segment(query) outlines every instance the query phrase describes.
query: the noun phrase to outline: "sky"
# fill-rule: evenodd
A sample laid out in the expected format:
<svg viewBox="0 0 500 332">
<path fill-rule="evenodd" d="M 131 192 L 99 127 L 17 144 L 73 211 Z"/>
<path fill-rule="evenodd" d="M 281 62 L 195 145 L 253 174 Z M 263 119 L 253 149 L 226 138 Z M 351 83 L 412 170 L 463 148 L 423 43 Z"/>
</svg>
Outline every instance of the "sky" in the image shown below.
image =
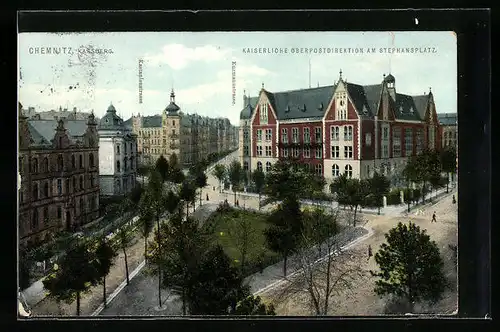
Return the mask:
<svg viewBox="0 0 500 332">
<path fill-rule="evenodd" d="M 364 85 L 378 84 L 389 72 L 395 77 L 397 93 L 421 95 L 432 89 L 438 113 L 457 112 L 457 55 L 456 36 L 452 31 L 439 32 L 130 32 L 108 33 L 22 33 L 18 34 L 19 100 L 25 108 L 32 106 L 38 111 L 65 108 L 86 111 L 93 110 L 97 117 L 102 117 L 111 102 L 125 121 L 133 114 L 149 115 L 160 114 L 169 103 L 171 89 L 175 90 L 176 102 L 183 112 L 213 117 L 226 117 L 237 126 L 245 94 L 255 98 L 262 87 L 271 92 L 301 89 L 310 87 L 333 85 L 339 78 L 341 69 L 343 78 L 349 82 Z M 402 48 L 413 53 L 390 53 L 391 48 Z"/>
</svg>

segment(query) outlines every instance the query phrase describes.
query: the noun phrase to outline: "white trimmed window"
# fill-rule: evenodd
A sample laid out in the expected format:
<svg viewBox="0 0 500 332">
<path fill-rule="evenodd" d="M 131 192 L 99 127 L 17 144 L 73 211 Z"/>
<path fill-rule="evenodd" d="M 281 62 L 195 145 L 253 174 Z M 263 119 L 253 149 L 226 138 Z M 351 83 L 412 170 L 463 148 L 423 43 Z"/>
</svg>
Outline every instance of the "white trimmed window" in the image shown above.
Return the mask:
<svg viewBox="0 0 500 332">
<path fill-rule="evenodd" d="M 322 157 L 322 149 L 321 147 L 317 147 L 315 150 L 315 156 L 317 159 L 321 159 Z"/>
<path fill-rule="evenodd" d="M 266 141 L 271 141 L 272 139 L 272 129 L 266 129 L 265 132 L 265 137 Z"/>
<path fill-rule="evenodd" d="M 293 154 L 295 158 L 299 157 L 300 152 L 300 148 L 298 147 L 294 147 L 293 150 Z"/>
<path fill-rule="evenodd" d="M 322 141 L 321 128 L 322 127 L 316 127 L 315 130 L 315 142 L 320 142 Z"/>
<path fill-rule="evenodd" d="M 352 178 L 353 171 L 352 170 L 352 166 L 350 165 L 346 165 L 345 168 L 345 173 L 348 178 Z"/>
<path fill-rule="evenodd" d="M 258 145 L 257 148 L 257 156 L 261 156 L 263 155 L 263 151 L 262 146 Z"/>
<path fill-rule="evenodd" d="M 272 150 L 271 146 L 265 146 L 265 155 L 266 157 L 270 157 L 272 156 L 272 152 L 271 148 Z"/>
<path fill-rule="evenodd" d="M 268 104 L 266 103 L 262 103 L 260 109 L 260 123 L 263 124 L 267 123 L 268 121 Z"/>
<path fill-rule="evenodd" d="M 270 172 L 271 170 L 271 162 L 266 162 L 266 172 Z"/>
<path fill-rule="evenodd" d="M 393 127 L 393 158 L 400 157 L 401 157 L 401 128 L 399 127 Z"/>
<path fill-rule="evenodd" d="M 344 140 L 347 141 L 352 141 L 353 139 L 353 126 L 344 126 Z"/>
<path fill-rule="evenodd" d="M 334 159 L 339 159 L 340 157 L 340 147 L 338 146 L 332 146 L 331 149 L 331 158 Z"/>
<path fill-rule="evenodd" d="M 387 144 L 383 144 L 382 149 L 382 158 L 389 158 L 389 145 Z"/>
<path fill-rule="evenodd" d="M 353 147 L 351 146 L 345 146 L 344 149 L 344 158 L 347 159 L 353 159 Z"/>
<path fill-rule="evenodd" d="M 281 131 L 281 139 L 282 143 L 288 143 L 288 141 L 287 128 L 282 128 Z"/>
<path fill-rule="evenodd" d="M 424 140 L 423 129 L 419 128 L 418 130 L 417 128 L 416 139 L 416 154 L 420 154 L 422 152 L 423 140 Z"/>
<path fill-rule="evenodd" d="M 305 128 L 303 129 L 304 143 L 310 143 L 310 130 L 309 128 Z"/>
<path fill-rule="evenodd" d="M 297 128 L 292 128 L 292 143 L 298 143 L 299 141 L 299 129 Z"/>
<path fill-rule="evenodd" d="M 316 164 L 315 167 L 315 171 L 316 175 L 321 176 L 322 174 L 322 165 L 320 164 Z"/>
<path fill-rule="evenodd" d="M 389 128 L 387 127 L 383 127 L 383 131 L 382 140 L 387 140 L 385 141 L 389 140 Z"/>
<path fill-rule="evenodd" d="M 310 148 L 308 147 L 304 147 L 303 152 L 304 158 L 310 158 Z"/>
<path fill-rule="evenodd" d="M 258 142 L 262 141 L 262 131 L 261 129 L 257 129 L 257 140 Z"/>
<path fill-rule="evenodd" d="M 331 126 L 331 141 L 338 141 L 339 139 L 340 127 L 338 126 Z"/>
<path fill-rule="evenodd" d="M 332 167 L 332 176 L 334 177 L 338 177 L 340 174 L 340 170 L 338 165 L 337 164 L 333 164 Z"/>
<path fill-rule="evenodd" d="M 365 136 L 365 145 L 367 146 L 371 146 L 372 141 L 372 137 L 371 133 L 366 133 Z"/>
<path fill-rule="evenodd" d="M 257 164 L 257 168 L 259 171 L 263 171 L 262 162 L 258 161 Z"/>
<path fill-rule="evenodd" d="M 284 148 L 283 151 L 283 157 L 287 158 L 288 156 L 288 148 Z"/>
<path fill-rule="evenodd" d="M 413 153 L 413 129 L 411 128 L 405 128 L 405 156 L 411 156 Z"/>
</svg>

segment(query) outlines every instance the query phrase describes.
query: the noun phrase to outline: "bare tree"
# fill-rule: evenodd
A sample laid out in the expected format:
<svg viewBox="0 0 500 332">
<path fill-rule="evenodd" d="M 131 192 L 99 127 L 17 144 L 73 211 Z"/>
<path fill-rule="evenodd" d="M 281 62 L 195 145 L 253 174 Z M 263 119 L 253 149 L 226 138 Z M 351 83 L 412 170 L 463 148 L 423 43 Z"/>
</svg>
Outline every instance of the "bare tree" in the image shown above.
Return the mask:
<svg viewBox="0 0 500 332">
<path fill-rule="evenodd" d="M 241 260 L 241 270 L 243 273 L 245 272 L 246 264 L 249 258 L 248 255 L 250 250 L 255 244 L 257 240 L 257 236 L 255 228 L 252 224 L 251 220 L 240 215 L 231 225 L 228 232 L 232 239 L 234 244 L 238 251 L 240 255 Z"/>
<path fill-rule="evenodd" d="M 339 241 L 338 212 L 327 214 L 321 210 L 315 210 L 308 213 L 306 226 L 302 234 L 303 241 L 301 250 L 296 254 L 295 263 L 297 267 L 297 273 L 291 275 L 286 281 L 284 285 L 276 294 L 276 300 L 284 301 L 297 296 L 305 296 L 313 314 L 320 316 L 328 314 L 330 305 L 336 296 L 352 291 L 359 279 L 368 276 L 368 272 L 361 268 L 361 254 L 342 250 Z"/>
</svg>

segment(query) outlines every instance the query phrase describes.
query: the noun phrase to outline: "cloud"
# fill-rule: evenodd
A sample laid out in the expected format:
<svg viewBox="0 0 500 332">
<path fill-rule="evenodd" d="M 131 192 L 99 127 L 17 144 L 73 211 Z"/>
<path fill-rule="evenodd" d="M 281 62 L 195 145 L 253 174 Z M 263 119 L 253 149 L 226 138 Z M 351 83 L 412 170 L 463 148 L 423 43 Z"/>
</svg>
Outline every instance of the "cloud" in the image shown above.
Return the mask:
<svg viewBox="0 0 500 332">
<path fill-rule="evenodd" d="M 209 62 L 219 61 L 227 59 L 231 53 L 231 49 L 222 49 L 219 47 L 211 45 L 206 45 L 198 47 L 190 48 L 180 44 L 171 44 L 163 46 L 161 53 L 155 54 L 146 54 L 144 57 L 145 62 L 152 66 L 157 66 L 162 64 L 166 64 L 174 70 L 180 70 L 188 66 L 192 62 L 200 61 Z"/>
</svg>

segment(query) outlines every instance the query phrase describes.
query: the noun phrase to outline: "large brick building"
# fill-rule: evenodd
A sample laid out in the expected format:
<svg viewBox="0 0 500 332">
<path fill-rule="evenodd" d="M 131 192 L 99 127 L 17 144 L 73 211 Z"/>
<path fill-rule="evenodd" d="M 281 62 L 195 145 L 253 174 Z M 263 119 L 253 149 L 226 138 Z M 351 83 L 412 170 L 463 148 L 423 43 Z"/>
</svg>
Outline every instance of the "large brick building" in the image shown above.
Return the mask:
<svg viewBox="0 0 500 332">
<path fill-rule="evenodd" d="M 458 150 L 458 122 L 457 113 L 438 113 L 438 119 L 441 126 L 442 147 L 444 148 L 450 146 L 454 147 Z"/>
<path fill-rule="evenodd" d="M 237 129 L 225 118 L 209 118 L 194 114 L 184 114 L 175 101 L 175 94 L 173 89 L 170 95 L 170 102 L 161 115 L 147 116 L 136 115 L 125 122 L 138 137 L 138 153 L 142 162 L 147 163 L 155 162 L 162 155 L 168 158 L 172 153 L 176 154 L 182 166 L 186 167 L 204 158 L 211 153 L 237 149 Z"/>
<path fill-rule="evenodd" d="M 244 97 L 244 108 L 240 114 L 240 159 L 244 169 L 251 171 L 260 167 L 266 172 L 278 158 L 292 156 L 307 164 L 329 182 L 342 173 L 346 173 L 349 177 L 366 178 L 371 177 L 375 169 L 386 175 L 394 175 L 400 173 L 409 156 L 417 154 L 426 146 L 432 149 L 441 147 L 440 126 L 437 116 L 432 92 L 417 96 L 413 96 L 397 93 L 394 75 L 384 76 L 381 83 L 373 85 L 360 85 L 344 81 L 341 71 L 339 79 L 334 85 L 314 88 L 273 93 L 262 88 L 258 96 L 253 98 Z"/>
<path fill-rule="evenodd" d="M 72 231 L 82 225 L 98 218 L 99 208 L 99 172 L 97 123 L 92 113 L 87 120 L 43 120 L 29 119 L 24 115 L 21 104 L 19 104 L 19 133 L 18 168 L 21 179 L 21 185 L 19 191 L 19 233 L 20 245 L 34 244 L 45 239 L 47 233 L 52 233 L 64 229 Z"/>
</svg>

